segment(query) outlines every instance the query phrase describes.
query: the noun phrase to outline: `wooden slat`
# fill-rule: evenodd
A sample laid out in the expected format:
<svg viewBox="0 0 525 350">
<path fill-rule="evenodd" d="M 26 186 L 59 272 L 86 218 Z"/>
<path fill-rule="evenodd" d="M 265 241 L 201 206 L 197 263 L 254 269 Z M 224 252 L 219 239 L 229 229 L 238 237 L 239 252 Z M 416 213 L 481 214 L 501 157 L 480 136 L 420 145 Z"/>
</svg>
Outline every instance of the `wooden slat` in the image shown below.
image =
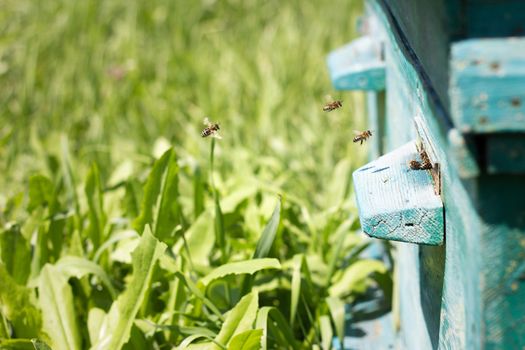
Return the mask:
<svg viewBox="0 0 525 350">
<path fill-rule="evenodd" d="M 413 159 L 420 159 L 414 141 L 399 148 L 358 169 L 353 173 L 354 185 L 361 223 L 363 231 L 372 237 L 420 244 L 439 245 L 443 243 L 444 236 L 443 205 L 439 196 L 434 193 L 434 186 L 432 178 L 426 170 L 413 170 L 408 167 L 408 162 Z"/>
<path fill-rule="evenodd" d="M 487 133 L 511 131 L 525 131 L 525 38 L 505 38 L 503 39 L 474 39 L 457 42 L 452 45 L 451 56 L 451 84 L 450 89 L 451 113 L 458 129 L 463 132 Z"/>
<path fill-rule="evenodd" d="M 383 90 L 385 85 L 385 68 L 383 60 L 381 58 L 381 46 L 376 37 L 370 35 L 359 38 L 344 46 L 331 52 L 327 58 L 327 62 L 333 86 L 339 90 Z"/>
</svg>

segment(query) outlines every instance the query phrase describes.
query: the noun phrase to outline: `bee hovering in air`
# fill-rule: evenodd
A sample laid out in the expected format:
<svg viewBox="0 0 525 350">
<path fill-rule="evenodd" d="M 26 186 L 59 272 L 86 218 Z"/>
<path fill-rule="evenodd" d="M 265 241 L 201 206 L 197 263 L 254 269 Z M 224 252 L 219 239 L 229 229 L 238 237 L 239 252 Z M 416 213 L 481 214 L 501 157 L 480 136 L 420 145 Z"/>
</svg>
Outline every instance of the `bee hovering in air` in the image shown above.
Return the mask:
<svg viewBox="0 0 525 350">
<path fill-rule="evenodd" d="M 363 142 L 367 141 L 368 138 L 372 136 L 372 131 L 369 130 L 361 131 L 354 130 L 355 137 L 353 138 L 353 142 L 355 143 L 360 142 L 361 146 L 363 143 Z"/>
<path fill-rule="evenodd" d="M 334 101 L 328 103 L 323 107 L 323 111 L 328 112 L 329 112 L 342 107 L 342 101 L 338 100 L 334 100 Z"/>
<path fill-rule="evenodd" d="M 206 127 L 202 130 L 201 135 L 202 137 L 206 137 L 211 136 L 220 139 L 222 138 L 219 134 L 220 127 L 218 123 L 214 123 L 210 122 L 208 118 L 206 117 L 203 122 Z"/>
</svg>

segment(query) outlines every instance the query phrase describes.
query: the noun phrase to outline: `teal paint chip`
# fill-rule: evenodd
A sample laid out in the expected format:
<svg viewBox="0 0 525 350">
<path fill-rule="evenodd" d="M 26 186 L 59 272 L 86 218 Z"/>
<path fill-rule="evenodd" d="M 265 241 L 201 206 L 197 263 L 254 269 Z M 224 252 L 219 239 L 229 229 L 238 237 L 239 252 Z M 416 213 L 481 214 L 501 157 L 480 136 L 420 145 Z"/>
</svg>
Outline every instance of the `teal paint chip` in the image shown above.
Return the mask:
<svg viewBox="0 0 525 350">
<path fill-rule="evenodd" d="M 409 160 L 417 160 L 421 161 L 414 140 L 356 170 L 353 174 L 354 185 L 361 224 L 363 232 L 372 237 L 411 243 L 431 245 L 442 245 L 444 240 L 444 210 L 440 196 L 435 193 L 433 179 L 429 172 L 425 170 L 413 170 L 408 167 Z"/>
</svg>

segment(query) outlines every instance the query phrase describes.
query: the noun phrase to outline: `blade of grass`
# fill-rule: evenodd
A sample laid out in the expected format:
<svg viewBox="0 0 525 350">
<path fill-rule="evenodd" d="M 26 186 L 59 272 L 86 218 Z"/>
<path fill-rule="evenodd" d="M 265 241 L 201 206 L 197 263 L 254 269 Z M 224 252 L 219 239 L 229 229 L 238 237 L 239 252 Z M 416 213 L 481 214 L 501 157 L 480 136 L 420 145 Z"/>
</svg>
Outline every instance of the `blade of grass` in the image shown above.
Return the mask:
<svg viewBox="0 0 525 350">
<path fill-rule="evenodd" d="M 253 259 L 257 259 L 266 258 L 268 255 L 275 239 L 279 225 L 280 221 L 281 201 L 280 195 L 271 217 L 263 231 L 259 239 L 257 244 L 256 249 L 253 255 Z M 247 276 L 243 279 L 240 296 L 245 295 L 251 289 L 255 275 L 251 275 Z"/>
<path fill-rule="evenodd" d="M 62 164 L 63 174 L 68 192 L 68 199 L 73 202 L 74 207 L 76 216 L 75 217 L 76 228 L 80 231 L 81 215 L 80 204 L 76 188 L 76 183 L 72 168 L 70 157 L 69 148 L 69 144 L 67 136 L 63 133 L 61 136 L 61 157 Z"/>
<path fill-rule="evenodd" d="M 322 343 L 322 349 L 325 350 L 330 350 L 332 342 L 333 334 L 329 316 L 325 315 L 324 315 L 319 318 L 320 325 L 320 330 Z"/>
<path fill-rule="evenodd" d="M 167 241 L 170 245 L 175 243 L 175 237 L 170 237 L 174 227 L 182 224 L 182 215 L 178 201 L 178 174 L 179 170 L 176 159 L 175 153 L 173 149 L 169 149 L 154 164 L 144 188 L 144 195 L 141 205 L 140 216 L 135 220 L 134 224 L 135 228 L 138 232 L 142 232 L 147 224 L 151 225 L 153 235 L 162 241 Z"/>
<path fill-rule="evenodd" d="M 244 296 L 234 308 L 228 313 L 219 333 L 215 339 L 217 343 L 228 346 L 234 336 L 251 329 L 256 319 L 258 304 L 258 295 L 255 291 Z"/>
<path fill-rule="evenodd" d="M 228 347 L 228 350 L 259 350 L 261 346 L 261 340 L 263 333 L 263 329 L 258 329 L 254 330 L 248 330 L 244 332 L 240 333 L 233 337 Z"/>
<path fill-rule="evenodd" d="M 263 335 L 261 343 L 261 350 L 267 350 L 268 341 L 270 332 L 277 337 L 278 344 L 280 349 L 299 349 L 299 345 L 297 341 L 294 337 L 293 332 L 288 323 L 277 308 L 265 306 L 259 309 L 255 325 L 255 329 L 263 329 Z"/>
<path fill-rule="evenodd" d="M 93 344 L 91 349 L 112 349 L 119 350 L 128 340 L 133 322 L 144 299 L 152 277 L 154 268 L 159 258 L 166 248 L 165 244 L 158 241 L 152 234 L 149 226 L 146 226 L 140 240 L 139 244 L 132 254 L 133 273 L 131 281 L 125 290 L 112 305 L 101 327 L 97 341 Z"/>
<path fill-rule="evenodd" d="M 205 297 L 204 293 L 189 279 L 184 276 L 181 272 L 176 272 L 175 277 L 182 281 L 186 286 L 193 294 L 197 298 L 203 302 L 219 319 L 224 320 L 222 314 L 218 309 L 209 299 Z"/>
<path fill-rule="evenodd" d="M 51 345 L 55 350 L 66 349 L 72 350 L 81 348 L 81 339 L 77 322 L 77 317 L 74 306 L 72 289 L 67 279 L 54 265 L 46 264 L 40 273 L 38 290 L 39 292 L 39 301 L 43 317 L 43 329 L 49 336 L 51 340 Z"/>
<path fill-rule="evenodd" d="M 116 298 L 117 294 L 108 276 L 104 270 L 100 266 L 93 262 L 84 258 L 77 257 L 73 256 L 65 256 L 60 259 L 55 265 L 56 268 L 66 276 L 69 278 L 74 276 L 75 278 L 80 279 L 88 274 L 92 274 L 98 277 L 101 281 L 106 287 L 111 295 L 112 299 Z"/>
<path fill-rule="evenodd" d="M 38 339 L 31 339 L 31 343 L 33 344 L 35 350 L 52 350 L 50 346 L 43 341 Z"/>
<path fill-rule="evenodd" d="M 279 199 L 273 212 L 271 217 L 262 233 L 260 238 L 257 244 L 255 252 L 252 258 L 263 258 L 267 257 L 269 253 L 275 239 L 279 225 L 280 221 L 281 201 L 281 196 Z"/>
<path fill-rule="evenodd" d="M 336 297 L 329 297 L 325 299 L 325 300 L 332 318 L 341 349 L 343 348 L 343 342 L 345 334 L 344 325 L 345 327 L 345 305 L 343 301 Z"/>
<path fill-rule="evenodd" d="M 193 177 L 193 187 L 194 191 L 193 195 L 194 203 L 194 217 L 196 220 L 204 210 L 204 183 L 202 177 L 202 172 L 200 166 L 197 164 L 195 167 Z"/>
<path fill-rule="evenodd" d="M 206 286 L 212 281 L 219 278 L 232 274 L 248 274 L 252 275 L 259 271 L 267 269 L 280 269 L 281 266 L 278 260 L 273 258 L 266 258 L 264 259 L 255 259 L 235 262 L 222 265 L 212 271 L 207 275 L 199 281 L 204 284 L 202 285 Z"/>
<path fill-rule="evenodd" d="M 85 193 L 89 210 L 88 213 L 89 221 L 89 225 L 87 229 L 88 235 L 91 239 L 95 250 L 98 249 L 103 240 L 104 229 L 107 221 L 103 206 L 103 195 L 99 171 L 96 163 L 93 163 L 89 173 L 88 174 L 85 186 Z"/>
</svg>

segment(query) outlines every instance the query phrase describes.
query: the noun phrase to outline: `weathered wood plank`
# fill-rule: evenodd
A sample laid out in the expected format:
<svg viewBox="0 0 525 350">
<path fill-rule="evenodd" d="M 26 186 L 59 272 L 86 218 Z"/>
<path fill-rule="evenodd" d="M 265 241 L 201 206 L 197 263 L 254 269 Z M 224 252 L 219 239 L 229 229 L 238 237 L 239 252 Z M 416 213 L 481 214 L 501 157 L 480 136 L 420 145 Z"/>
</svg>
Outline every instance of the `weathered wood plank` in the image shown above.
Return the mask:
<svg viewBox="0 0 525 350">
<path fill-rule="evenodd" d="M 439 196 L 435 194 L 432 178 L 426 170 L 413 170 L 408 167 L 408 161 L 420 158 L 414 142 L 411 142 L 395 150 L 360 168 L 353 173 L 354 185 L 361 223 L 363 231 L 372 237 L 421 244 L 438 245 L 443 243 L 444 235 L 444 228 L 443 205 Z"/>
<path fill-rule="evenodd" d="M 479 176 L 480 172 L 479 166 L 476 159 L 477 153 L 473 141 L 467 138 L 456 129 L 454 128 L 448 132 L 449 152 L 452 155 L 449 159 L 461 178 L 473 178 Z"/>
<path fill-rule="evenodd" d="M 423 69 L 427 72 L 432 84 L 435 88 L 437 93 L 446 106 L 448 105 L 448 70 L 447 66 L 448 58 L 448 49 L 450 41 L 449 31 L 454 31 L 456 23 L 452 22 L 448 16 L 448 9 L 445 1 L 397 0 L 382 0 L 383 7 L 394 16 L 405 38 L 410 44 L 410 48 L 418 59 Z"/>
<path fill-rule="evenodd" d="M 457 42 L 452 45 L 450 64 L 451 69 L 450 88 L 451 113 L 458 129 L 464 132 L 486 133 L 510 131 L 525 131 L 525 67 L 525 38 L 505 38 L 503 39 L 474 39 Z"/>
<path fill-rule="evenodd" d="M 327 62 L 333 86 L 339 90 L 383 90 L 385 85 L 385 67 L 381 52 L 382 48 L 380 43 L 375 36 L 370 35 L 359 38 L 344 46 L 335 50 L 328 55 Z"/>
</svg>

